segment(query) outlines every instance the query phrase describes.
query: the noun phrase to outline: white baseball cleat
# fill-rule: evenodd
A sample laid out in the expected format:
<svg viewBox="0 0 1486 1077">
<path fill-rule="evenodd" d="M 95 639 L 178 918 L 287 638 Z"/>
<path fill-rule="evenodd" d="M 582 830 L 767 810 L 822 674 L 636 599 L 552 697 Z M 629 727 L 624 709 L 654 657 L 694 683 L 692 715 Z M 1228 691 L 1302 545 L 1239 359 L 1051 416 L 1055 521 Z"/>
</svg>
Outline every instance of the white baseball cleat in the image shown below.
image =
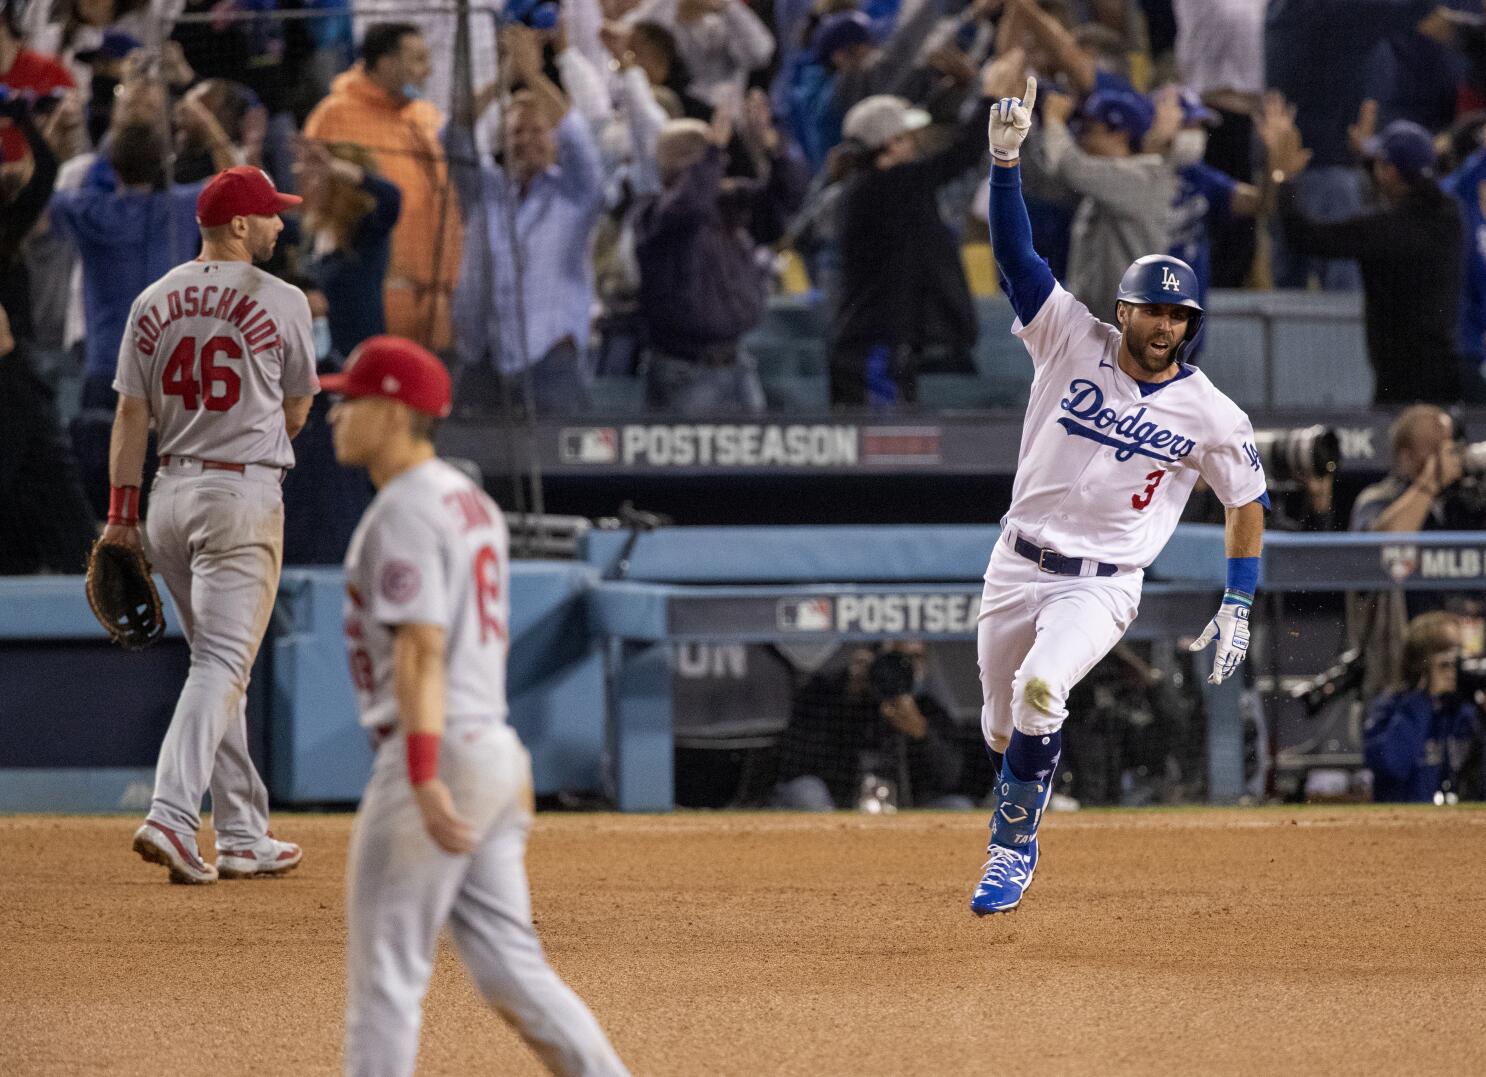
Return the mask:
<svg viewBox="0 0 1486 1077">
<path fill-rule="evenodd" d="M 218 881 L 218 871 L 214 866 L 202 860 L 195 846 L 195 842 L 153 820 L 148 820 L 135 831 L 132 849 L 145 860 L 169 868 L 170 882 L 178 884 L 209 884 Z"/>
<path fill-rule="evenodd" d="M 271 833 L 252 846 L 239 849 L 218 849 L 216 869 L 222 878 L 229 879 L 284 875 L 299 865 L 303 856 L 302 849 L 296 844 L 276 840 Z"/>
</svg>

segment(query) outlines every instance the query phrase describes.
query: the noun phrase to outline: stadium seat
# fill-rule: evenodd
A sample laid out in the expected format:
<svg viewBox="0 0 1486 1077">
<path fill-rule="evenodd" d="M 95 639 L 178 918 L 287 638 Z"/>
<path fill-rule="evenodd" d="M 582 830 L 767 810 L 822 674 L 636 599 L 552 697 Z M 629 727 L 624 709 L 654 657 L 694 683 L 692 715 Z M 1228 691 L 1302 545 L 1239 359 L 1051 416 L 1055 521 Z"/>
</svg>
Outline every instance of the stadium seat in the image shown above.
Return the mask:
<svg viewBox="0 0 1486 1077">
<path fill-rule="evenodd" d="M 637 376 L 601 376 L 594 379 L 590 389 L 590 395 L 594 411 L 601 415 L 626 415 L 644 411 L 644 388 L 642 380 Z"/>
<path fill-rule="evenodd" d="M 806 375 L 778 375 L 761 379 L 770 411 L 823 411 L 829 409 L 829 385 L 827 377 L 822 373 Z"/>
<path fill-rule="evenodd" d="M 937 409 L 950 410 L 983 409 L 1000 405 L 996 387 L 977 374 L 943 374 L 922 374 L 918 381 L 918 401 L 920 405 Z"/>
</svg>

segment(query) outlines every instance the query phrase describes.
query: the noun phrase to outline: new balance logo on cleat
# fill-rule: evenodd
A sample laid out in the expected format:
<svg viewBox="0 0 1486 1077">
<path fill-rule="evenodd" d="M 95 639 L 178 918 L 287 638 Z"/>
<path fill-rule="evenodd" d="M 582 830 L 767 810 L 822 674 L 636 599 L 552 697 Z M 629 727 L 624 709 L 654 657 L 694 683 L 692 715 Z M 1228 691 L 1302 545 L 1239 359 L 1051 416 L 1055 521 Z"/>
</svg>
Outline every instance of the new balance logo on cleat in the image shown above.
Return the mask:
<svg viewBox="0 0 1486 1077">
<path fill-rule="evenodd" d="M 988 848 L 989 858 L 983 869 L 983 874 L 970 903 L 971 910 L 978 916 L 1011 911 L 1017 907 L 1034 874 L 1038 857 L 1036 842 L 1034 838 L 1026 851 L 1012 849 L 993 842 Z"/>
</svg>

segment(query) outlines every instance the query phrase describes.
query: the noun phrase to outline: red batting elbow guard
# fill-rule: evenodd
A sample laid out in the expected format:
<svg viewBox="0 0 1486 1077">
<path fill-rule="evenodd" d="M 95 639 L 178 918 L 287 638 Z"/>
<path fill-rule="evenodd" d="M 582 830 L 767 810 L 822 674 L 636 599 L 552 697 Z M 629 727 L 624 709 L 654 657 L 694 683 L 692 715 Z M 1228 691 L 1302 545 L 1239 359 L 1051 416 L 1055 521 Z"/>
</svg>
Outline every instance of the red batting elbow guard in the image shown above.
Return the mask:
<svg viewBox="0 0 1486 1077">
<path fill-rule="evenodd" d="M 442 735 L 431 733 L 409 733 L 406 738 L 407 767 L 411 785 L 418 785 L 436 778 L 438 773 L 438 759 Z"/>
<path fill-rule="evenodd" d="M 107 524 L 130 527 L 137 526 L 139 518 L 139 506 L 140 488 L 136 486 L 111 486 Z"/>
</svg>

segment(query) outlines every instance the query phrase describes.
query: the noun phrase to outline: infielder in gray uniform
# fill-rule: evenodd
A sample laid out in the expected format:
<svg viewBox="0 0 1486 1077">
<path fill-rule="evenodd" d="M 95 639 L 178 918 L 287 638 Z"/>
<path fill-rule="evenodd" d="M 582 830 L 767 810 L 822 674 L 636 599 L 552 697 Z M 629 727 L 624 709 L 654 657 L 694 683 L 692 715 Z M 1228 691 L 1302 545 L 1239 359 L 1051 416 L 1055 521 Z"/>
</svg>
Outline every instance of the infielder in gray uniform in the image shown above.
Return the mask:
<svg viewBox="0 0 1486 1077">
<path fill-rule="evenodd" d="M 433 427 L 450 409 L 450 377 L 435 356 L 403 338 L 379 336 L 356 348 L 343 374 L 326 376 L 323 387 L 346 398 L 331 411 L 336 457 L 344 464 L 366 467 L 378 491 L 352 538 L 346 560 L 345 634 L 362 721 L 378 746 L 374 769 L 354 825 L 348 867 L 348 988 L 344 1071 L 354 1077 L 394 1077 L 414 1072 L 421 1012 L 439 933 L 447 922 L 455 945 L 488 1004 L 513 1024 L 553 1073 L 607 1077 L 627 1072 L 589 1010 L 547 964 L 533 925 L 523 857 L 532 814 L 530 758 L 506 720 L 505 676 L 509 626 L 509 537 L 501 511 L 477 485 L 434 456 Z"/>
<path fill-rule="evenodd" d="M 300 863 L 301 849 L 268 834 L 268 794 L 247 752 L 245 704 L 250 672 L 274 602 L 281 567 L 283 512 L 280 483 L 294 459 L 289 440 L 303 427 L 317 384 L 310 309 L 303 293 L 252 266 L 270 256 L 283 225 L 277 214 L 301 199 L 279 194 L 263 171 L 243 165 L 220 173 L 205 186 L 196 205 L 203 243 L 200 257 L 169 272 L 135 300 L 120 352 L 114 387 L 119 394 L 110 452 L 111 501 L 104 541 L 145 548 L 167 584 L 191 650 L 190 670 L 160 751 L 153 801 L 146 821 L 134 835 L 133 849 L 146 860 L 168 867 L 172 883 L 197 883 L 287 872 Z M 147 435 L 153 422 L 160 461 L 142 541 L 138 510 Z M 196 844 L 201 802 L 210 785 L 218 854 L 215 866 L 203 860 Z"/>
</svg>

